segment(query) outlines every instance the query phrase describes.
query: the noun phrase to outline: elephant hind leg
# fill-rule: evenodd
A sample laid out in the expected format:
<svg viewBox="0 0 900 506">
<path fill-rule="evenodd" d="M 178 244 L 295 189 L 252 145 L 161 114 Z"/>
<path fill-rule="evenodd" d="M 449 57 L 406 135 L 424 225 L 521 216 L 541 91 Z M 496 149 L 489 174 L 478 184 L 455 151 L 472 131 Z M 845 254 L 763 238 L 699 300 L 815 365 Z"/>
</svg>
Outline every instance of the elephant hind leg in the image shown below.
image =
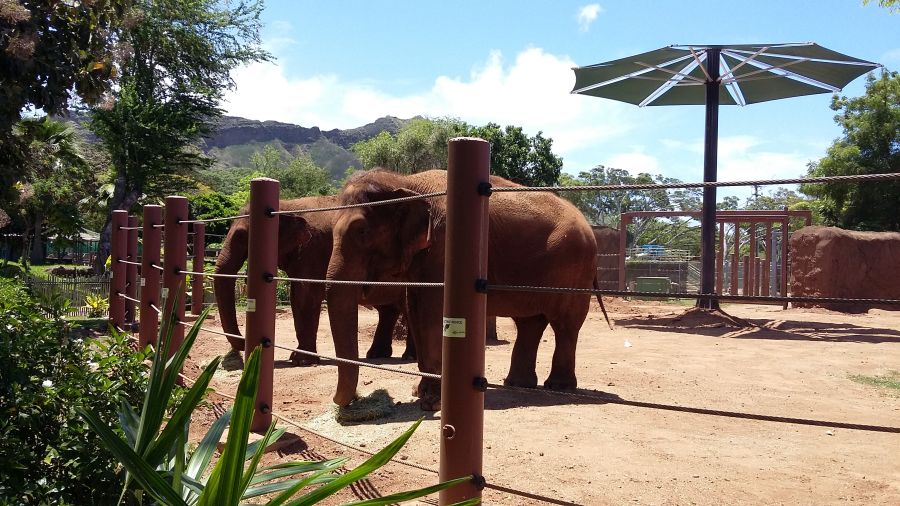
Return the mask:
<svg viewBox="0 0 900 506">
<path fill-rule="evenodd" d="M 554 321 L 550 323 L 555 335 L 555 346 L 550 374 L 544 384 L 546 388 L 558 390 L 573 389 L 577 388 L 577 379 L 575 373 L 575 361 L 578 336 L 584 318 L 579 319 L 575 318 L 570 320 Z"/>
<path fill-rule="evenodd" d="M 534 315 L 536 316 L 514 318 L 517 328 L 517 335 L 513 349 L 509 374 L 504 381 L 504 385 L 533 388 L 537 386 L 536 365 L 537 350 L 544 331 L 548 325 L 548 321 L 544 315 Z"/>
<path fill-rule="evenodd" d="M 290 296 L 295 330 L 299 349 L 311 352 L 317 352 L 317 344 L 316 340 L 320 318 L 322 302 L 324 298 L 324 290 L 320 285 L 310 286 L 305 286 L 300 283 L 291 283 Z M 319 363 L 319 358 L 294 351 L 289 358 L 295 366 L 307 366 Z"/>
</svg>

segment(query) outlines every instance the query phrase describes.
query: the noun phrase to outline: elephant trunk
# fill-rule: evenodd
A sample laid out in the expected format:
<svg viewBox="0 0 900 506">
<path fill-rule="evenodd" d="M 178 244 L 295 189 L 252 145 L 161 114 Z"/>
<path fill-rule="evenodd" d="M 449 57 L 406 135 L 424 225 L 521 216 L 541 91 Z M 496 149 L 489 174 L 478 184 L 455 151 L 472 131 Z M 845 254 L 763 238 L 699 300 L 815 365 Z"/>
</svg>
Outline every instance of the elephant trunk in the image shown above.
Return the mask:
<svg viewBox="0 0 900 506">
<path fill-rule="evenodd" d="M 235 283 L 235 278 L 225 278 L 215 277 L 213 283 L 216 302 L 223 331 L 230 334 L 241 335 L 236 316 Z M 247 257 L 247 234 L 242 231 L 231 230 L 225 240 L 221 251 L 216 260 L 215 274 L 236 274 L 243 265 Z M 236 351 L 244 350 L 244 340 L 239 338 L 227 337 L 232 349 Z"/>
<path fill-rule="evenodd" d="M 359 360 L 358 329 L 358 304 L 362 291 L 360 286 L 346 285 L 328 285 L 327 294 L 327 300 L 330 324 L 336 355 L 340 358 L 355 360 Z M 354 365 L 340 364 L 338 368 L 338 381 L 336 391 L 333 400 L 338 406 L 347 406 L 356 396 L 356 390 L 358 383 L 359 367 Z M 362 272 L 354 272 L 361 270 L 348 268 L 344 258 L 337 248 L 333 252 L 327 275 L 327 280 L 359 280 L 364 279 Z"/>
</svg>

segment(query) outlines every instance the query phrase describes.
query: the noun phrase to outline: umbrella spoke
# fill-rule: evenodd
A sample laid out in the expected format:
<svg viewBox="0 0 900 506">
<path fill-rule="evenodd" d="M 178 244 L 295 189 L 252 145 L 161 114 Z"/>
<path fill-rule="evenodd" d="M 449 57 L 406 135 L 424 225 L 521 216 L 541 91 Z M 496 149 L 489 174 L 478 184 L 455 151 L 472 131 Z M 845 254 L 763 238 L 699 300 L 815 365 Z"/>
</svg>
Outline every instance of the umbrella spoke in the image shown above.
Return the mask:
<svg viewBox="0 0 900 506">
<path fill-rule="evenodd" d="M 793 55 L 777 53 L 770 53 L 766 52 L 765 56 L 776 58 L 781 58 L 791 60 L 800 60 L 818 63 L 840 65 L 877 67 L 880 65 L 865 61 L 838 60 L 819 58 L 815 58 Z M 735 49 L 727 49 L 722 52 L 734 53 L 751 54 L 750 51 Z M 738 58 L 737 54 L 729 54 L 733 57 Z"/>
<path fill-rule="evenodd" d="M 736 103 L 741 106 L 745 106 L 746 102 L 740 88 L 734 80 L 728 81 L 722 80 L 722 82 Z M 720 61 L 721 65 L 725 70 L 724 75 L 733 74 L 734 70 L 730 68 L 725 58 L 721 58 Z"/>
<path fill-rule="evenodd" d="M 803 76 L 786 69 L 787 66 L 810 60 L 806 59 L 804 60 L 795 60 L 781 65 L 775 66 L 758 61 L 753 61 L 747 60 L 748 64 L 761 69 L 757 71 L 734 77 L 734 82 L 738 82 L 744 77 L 765 72 L 767 72 L 812 86 L 833 92 L 840 92 L 841 89 L 806 76 Z"/>
<path fill-rule="evenodd" d="M 712 79 L 705 67 L 702 63 L 706 58 L 706 51 L 703 52 L 702 57 L 695 52 L 693 47 L 688 47 L 689 50 L 696 63 L 699 65 L 705 76 L 707 81 L 712 81 Z"/>
<path fill-rule="evenodd" d="M 724 54 L 731 56 L 736 59 L 740 60 L 740 63 L 733 68 L 729 73 L 734 77 L 735 76 L 734 72 L 736 71 L 746 64 L 751 60 L 755 59 L 758 55 L 764 52 L 769 49 L 769 46 L 765 46 L 760 49 L 751 55 L 747 58 L 742 58 L 735 54 L 729 54 L 732 52 L 729 50 L 723 50 Z M 723 81 L 729 79 L 723 75 L 722 78 Z"/>
<path fill-rule="evenodd" d="M 633 72 L 605 81 L 578 89 L 572 91 L 571 93 L 581 93 L 612 84 L 625 80 L 642 76 L 647 73 L 657 70 L 656 68 L 646 68 Z M 688 55 L 677 58 L 676 58 L 661 64 L 660 66 L 668 66 L 682 61 L 691 57 Z M 651 79 L 653 78 L 643 77 L 645 79 Z"/>
<path fill-rule="evenodd" d="M 651 103 L 664 94 L 670 89 L 682 82 L 683 78 L 688 78 L 699 84 L 703 83 L 701 80 L 689 75 L 699 64 L 697 61 L 692 60 L 679 72 L 670 71 L 666 69 L 659 69 L 673 74 L 673 77 L 669 79 L 652 93 L 638 105 L 643 107 Z M 641 65 L 647 65 L 641 62 L 635 62 Z"/>
</svg>

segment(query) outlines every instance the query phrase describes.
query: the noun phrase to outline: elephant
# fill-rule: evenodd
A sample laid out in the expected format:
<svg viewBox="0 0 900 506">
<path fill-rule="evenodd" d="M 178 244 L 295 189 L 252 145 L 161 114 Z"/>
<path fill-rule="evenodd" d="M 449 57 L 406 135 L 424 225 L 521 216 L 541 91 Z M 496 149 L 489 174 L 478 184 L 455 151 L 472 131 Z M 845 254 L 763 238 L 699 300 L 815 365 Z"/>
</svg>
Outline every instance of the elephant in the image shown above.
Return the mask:
<svg viewBox="0 0 900 506">
<path fill-rule="evenodd" d="M 311 279 L 324 279 L 332 248 L 332 233 L 336 212 L 328 211 L 299 215 L 285 214 L 279 216 L 278 265 L 289 277 Z M 301 283 L 296 282 L 291 284 L 290 299 L 299 349 L 314 352 L 322 302 L 325 297 L 325 286 L 321 284 Z M 391 357 L 391 343 L 392 331 L 402 309 L 404 293 L 401 288 L 387 288 L 369 294 L 369 298 L 357 302 L 376 307 L 379 320 L 367 358 Z M 248 256 L 249 218 L 237 218 L 231 225 L 216 261 L 215 274 L 236 274 Z M 214 291 L 223 330 L 227 333 L 240 335 L 235 309 L 235 278 L 215 277 Z M 300 198 L 280 201 L 280 210 L 296 210 L 335 206 L 338 200 L 333 196 Z M 239 368 L 242 364 L 240 351 L 244 350 L 244 339 L 228 337 L 231 349 L 223 362 L 234 368 Z M 296 365 L 309 365 L 319 362 L 316 357 L 293 352 L 290 360 Z M 415 353 L 413 346 L 408 346 L 403 357 L 413 357 Z M 355 303 L 351 309 L 356 319 L 357 308 Z M 245 205 L 240 214 L 246 214 L 248 209 Z"/>
<path fill-rule="evenodd" d="M 489 200 L 488 282 L 494 284 L 528 285 L 593 288 L 596 268 L 596 243 L 588 222 L 572 204 L 551 193 L 494 193 Z M 349 280 L 441 282 L 444 272 L 446 201 L 444 197 L 403 201 L 389 205 L 341 209 L 334 226 L 334 244 L 327 274 L 328 280 Z M 505 385 L 537 387 L 536 356 L 541 337 L 548 324 L 553 328 L 556 340 L 550 373 L 543 385 L 552 389 L 576 389 L 575 358 L 578 334 L 589 310 L 590 293 L 564 294 L 508 292 L 490 292 L 487 298 L 487 316 L 512 316 L 518 330 Z M 341 204 L 359 204 L 447 190 L 446 170 L 433 170 L 405 176 L 382 168 L 356 173 L 348 179 L 340 195 Z M 441 350 L 443 293 L 441 289 L 409 287 L 407 293 L 410 331 L 416 346 L 419 371 L 430 373 L 441 372 Z M 336 352 L 341 358 L 357 357 L 356 320 L 330 318 Z M 334 402 L 342 407 L 353 401 L 358 380 L 358 367 L 340 366 Z M 328 305 L 344 314 L 366 288 L 344 285 L 330 285 L 327 295 Z M 440 386 L 437 380 L 422 378 L 415 391 L 423 410 L 440 410 Z M 489 181 L 494 187 L 519 185 L 493 175 Z"/>
<path fill-rule="evenodd" d="M 619 265 L 618 261 L 620 233 L 618 229 L 601 225 L 593 225 L 592 228 L 597 246 L 598 259 L 597 282 L 598 287 L 602 289 L 613 290 L 618 289 L 618 273 Z"/>
</svg>

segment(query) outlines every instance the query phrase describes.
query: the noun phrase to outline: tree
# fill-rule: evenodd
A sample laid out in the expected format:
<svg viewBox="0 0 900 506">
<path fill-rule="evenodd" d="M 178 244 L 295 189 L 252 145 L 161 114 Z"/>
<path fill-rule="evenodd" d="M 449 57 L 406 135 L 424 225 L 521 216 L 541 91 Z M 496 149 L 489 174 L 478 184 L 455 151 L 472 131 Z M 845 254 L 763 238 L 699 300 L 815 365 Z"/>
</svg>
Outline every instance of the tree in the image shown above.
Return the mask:
<svg viewBox="0 0 900 506">
<path fill-rule="evenodd" d="M 493 122 L 477 128 L 455 119 L 437 119 L 417 119 L 406 125 L 395 135 L 383 131 L 376 137 L 356 144 L 352 148 L 366 168 L 383 167 L 406 173 L 414 173 L 426 170 L 446 168 L 448 140 L 458 136 L 473 136 L 485 139 L 491 143 L 491 173 L 521 184 L 531 186 L 547 186 L 557 184 L 561 173 L 562 159 L 552 153 L 552 139 L 543 136 L 541 132 L 529 138 L 520 127 L 510 126 L 503 128 Z"/>
<path fill-rule="evenodd" d="M 70 237 L 79 232 L 83 224 L 79 208 L 82 197 L 93 192 L 95 180 L 88 163 L 83 156 L 77 137 L 71 125 L 44 117 L 23 119 L 17 126 L 17 131 L 27 146 L 27 155 L 21 176 L 15 186 L 20 192 L 20 210 L 25 226 L 23 255 L 29 255 L 32 264 L 44 261 L 43 235 L 48 231 L 56 232 L 59 237 Z"/>
<path fill-rule="evenodd" d="M 888 9 L 890 13 L 900 13 L 900 0 L 876 0 L 880 7 Z M 871 0 L 863 0 L 864 5 L 871 3 Z"/>
<path fill-rule="evenodd" d="M 490 123 L 484 126 L 470 129 L 468 135 L 482 138 L 491 142 L 491 173 L 527 186 L 555 186 L 559 180 L 563 163 L 562 159 L 552 153 L 552 139 L 544 137 L 541 132 L 530 138 L 523 132 L 522 127 L 507 126 L 502 130 L 498 124 Z"/>
<path fill-rule="evenodd" d="M 852 98 L 842 96 L 833 98 L 831 108 L 839 112 L 834 119 L 843 128 L 843 136 L 835 140 L 820 160 L 809 164 L 808 176 L 828 176 L 891 173 L 900 171 L 900 73 L 884 71 L 878 79 L 871 73 L 867 79 L 865 95 Z M 827 224 L 858 230 L 900 230 L 900 181 L 887 181 L 876 183 L 809 184 L 801 187 L 802 192 L 820 199 L 823 218 Z"/>
<path fill-rule="evenodd" d="M 0 207 L 10 212 L 18 197 L 13 184 L 22 177 L 21 167 L 26 163 L 31 142 L 14 131 L 14 125 L 22 118 L 22 111 L 39 109 L 52 116 L 64 113 L 75 96 L 88 103 L 99 101 L 109 88 L 115 72 L 114 62 L 118 52 L 115 33 L 123 20 L 128 1 L 119 0 L 67 2 L 40 0 L 0 0 Z"/>
<path fill-rule="evenodd" d="M 111 210 L 130 208 L 144 197 L 157 197 L 190 183 L 187 177 L 199 168 L 208 167 L 211 161 L 193 146 L 203 136 L 209 133 L 211 121 L 223 114 L 218 105 L 225 90 L 234 86 L 229 71 L 244 63 L 268 59 L 268 54 L 260 48 L 259 31 L 262 6 L 258 1 L 243 0 L 223 3 L 216 0 L 135 0 L 133 20 L 120 34 L 121 40 L 130 50 L 119 66 L 120 86 L 112 107 L 93 109 L 91 127 L 109 152 L 114 173 L 114 191 L 109 203 L 109 216 L 102 230 L 97 268 L 104 262 L 109 250 Z"/>
<path fill-rule="evenodd" d="M 466 134 L 468 126 L 458 120 L 450 119 L 425 119 L 419 118 L 410 122 L 400 129 L 395 136 L 385 131 L 371 139 L 357 143 L 353 148 L 365 168 L 382 167 L 405 173 L 417 173 L 425 170 L 446 168 L 447 160 L 447 143 L 450 138 Z"/>
</svg>

